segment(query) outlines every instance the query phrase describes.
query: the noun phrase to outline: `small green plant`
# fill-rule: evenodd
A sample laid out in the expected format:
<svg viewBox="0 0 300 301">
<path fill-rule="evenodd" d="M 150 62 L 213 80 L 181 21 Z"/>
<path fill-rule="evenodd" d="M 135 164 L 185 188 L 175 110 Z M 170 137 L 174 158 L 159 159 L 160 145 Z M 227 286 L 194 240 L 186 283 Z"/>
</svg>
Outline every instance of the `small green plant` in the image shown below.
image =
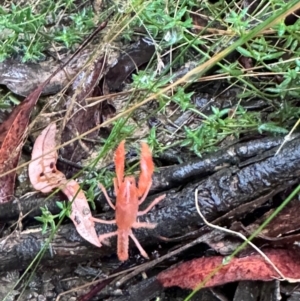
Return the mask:
<svg viewBox="0 0 300 301">
<path fill-rule="evenodd" d="M 139 15 L 132 21 L 130 28 L 133 28 L 137 26 L 144 27 L 151 37 L 155 38 L 159 37 L 163 38 L 163 42 L 166 47 L 180 42 L 185 33 L 185 29 L 188 29 L 192 27 L 192 18 L 187 12 L 188 9 L 192 9 L 192 7 L 197 5 L 197 1 L 188 1 L 182 0 L 176 1 L 176 5 L 168 5 L 168 2 L 161 0 L 146 1 L 134 0 L 128 8 L 131 12 L 132 9 Z M 126 31 L 125 34 L 129 35 Z"/>
<path fill-rule="evenodd" d="M 149 135 L 147 139 L 147 142 L 149 146 L 152 150 L 158 146 L 156 134 L 156 128 L 154 127 L 152 127 L 150 131 Z"/>
<path fill-rule="evenodd" d="M 188 109 L 194 108 L 194 107 L 191 103 L 191 98 L 194 93 L 195 92 L 186 93 L 182 87 L 179 87 L 174 95 L 173 94 L 172 100 L 177 103 L 180 107 L 182 111 L 186 111 Z"/>
<path fill-rule="evenodd" d="M 101 190 L 99 188 L 99 183 L 103 184 L 105 187 L 109 187 L 113 185 L 113 179 L 115 176 L 115 172 L 112 172 L 106 169 L 102 169 L 100 173 L 94 172 L 89 174 L 89 179 L 85 179 L 85 184 L 88 188 L 85 192 L 88 202 L 91 204 L 92 210 L 96 210 L 96 206 L 94 201 L 99 195 Z"/>
<path fill-rule="evenodd" d="M 233 135 L 237 138 L 239 134 L 243 132 L 257 129 L 259 122 L 259 115 L 256 113 L 250 113 L 245 111 L 242 107 L 238 107 L 238 108 L 234 114 L 234 116 L 229 116 L 229 109 L 219 110 L 218 108 L 212 107 L 213 114 L 207 117 L 198 128 L 192 129 L 188 127 L 184 127 L 186 138 L 182 141 L 181 146 L 188 146 L 192 150 L 199 156 L 201 156 L 201 152 L 214 150 L 219 142 L 220 142 L 228 136 Z"/>
<path fill-rule="evenodd" d="M 227 16 L 224 21 L 232 26 L 229 27 L 234 30 L 239 34 L 242 35 L 246 31 L 249 26 L 250 21 L 248 13 L 247 14 L 248 9 L 246 8 L 239 12 L 234 11 L 236 10 L 230 10 L 228 18 Z"/>
<path fill-rule="evenodd" d="M 52 45 L 57 47 L 61 44 L 68 48 L 72 48 L 76 43 L 80 43 L 92 30 L 95 27 L 94 20 L 95 15 L 91 7 L 78 9 L 74 4 L 74 0 L 65 1 L 61 0 L 56 3 L 44 0 L 39 2 L 38 6 L 13 4 L 8 8 L 0 7 L 0 62 L 9 57 L 16 55 L 21 56 L 23 62 L 30 61 L 37 61 L 45 58 L 45 50 L 50 48 Z"/>
<path fill-rule="evenodd" d="M 48 210 L 47 206 L 43 207 L 40 208 L 42 212 L 42 216 L 35 217 L 35 219 L 42 223 L 42 234 L 45 234 L 48 228 L 49 225 L 52 231 L 56 231 L 56 226 L 55 219 L 61 219 L 65 216 L 69 217 L 71 212 L 70 205 L 70 203 L 62 202 L 56 202 L 57 208 L 58 206 L 61 210 L 62 211 L 58 214 L 54 215 Z"/>
</svg>

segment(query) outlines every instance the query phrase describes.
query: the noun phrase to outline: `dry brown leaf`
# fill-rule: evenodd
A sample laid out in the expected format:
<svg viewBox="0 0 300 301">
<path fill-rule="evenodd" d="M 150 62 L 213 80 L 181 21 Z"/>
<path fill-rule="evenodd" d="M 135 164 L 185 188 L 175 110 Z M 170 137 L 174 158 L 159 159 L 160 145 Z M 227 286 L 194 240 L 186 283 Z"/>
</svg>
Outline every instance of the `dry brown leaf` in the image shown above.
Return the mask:
<svg viewBox="0 0 300 301">
<path fill-rule="evenodd" d="M 63 131 L 61 137 L 61 142 L 64 143 L 90 130 L 99 124 L 101 113 L 100 108 L 102 104 L 90 107 L 86 101 L 87 96 L 93 97 L 98 96 L 103 94 L 97 85 L 102 75 L 103 69 L 105 65 L 105 60 L 103 57 L 99 57 L 89 64 L 89 66 L 79 74 L 74 81 L 68 92 L 69 96 L 66 105 L 67 111 L 64 117 L 63 126 Z M 60 154 L 65 158 L 73 162 L 77 162 L 88 157 L 89 153 L 94 146 L 93 142 L 87 142 L 87 140 L 95 140 L 98 136 L 98 131 L 96 130 L 87 135 L 85 141 L 78 140 L 74 141 L 70 144 L 65 146 L 60 150 Z M 74 174 L 74 169 L 70 166 L 68 166 L 64 171 L 66 176 Z"/>
</svg>

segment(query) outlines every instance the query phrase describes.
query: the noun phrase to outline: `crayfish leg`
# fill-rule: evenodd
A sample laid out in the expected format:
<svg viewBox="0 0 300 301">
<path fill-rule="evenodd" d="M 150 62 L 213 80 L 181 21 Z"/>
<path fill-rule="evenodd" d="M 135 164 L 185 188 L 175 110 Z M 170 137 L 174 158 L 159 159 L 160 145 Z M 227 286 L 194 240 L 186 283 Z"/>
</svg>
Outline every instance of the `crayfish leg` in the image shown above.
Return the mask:
<svg viewBox="0 0 300 301">
<path fill-rule="evenodd" d="M 165 195 L 166 194 L 162 195 L 154 199 L 150 204 L 145 210 L 141 211 L 138 212 L 137 216 L 141 216 L 146 214 L 156 205 L 163 199 L 167 196 Z M 140 201 L 141 202 L 143 199 L 140 200 Z"/>
<path fill-rule="evenodd" d="M 115 219 L 113 220 L 105 220 L 92 217 L 91 216 L 90 220 L 97 223 L 108 224 L 116 224 L 116 220 Z"/>
<path fill-rule="evenodd" d="M 132 228 L 139 229 L 137 228 L 141 228 L 154 229 L 157 225 L 156 223 L 140 222 L 135 222 L 132 226 Z"/>
<path fill-rule="evenodd" d="M 98 186 L 101 190 L 105 197 L 110 207 L 114 210 L 115 210 L 115 207 L 108 195 L 107 191 L 104 186 L 100 183 L 99 182 Z"/>
<path fill-rule="evenodd" d="M 140 253 L 144 258 L 149 259 L 149 257 L 145 250 L 142 247 L 137 239 L 131 231 L 131 234 L 129 235 L 134 242 L 136 246 L 140 252 Z"/>
<path fill-rule="evenodd" d="M 115 186 L 119 186 L 123 180 L 124 178 L 125 159 L 125 140 L 124 140 L 122 141 L 121 141 L 115 152 L 115 155 L 114 160 L 116 173 L 117 183 Z"/>
<path fill-rule="evenodd" d="M 152 158 L 152 154 L 148 144 L 144 143 L 141 143 L 141 155 L 140 164 L 141 172 L 139 177 L 138 186 L 138 197 L 142 197 L 143 195 L 143 200 L 140 201 L 141 204 L 144 199 L 145 199 L 149 191 L 152 184 L 152 177 L 154 170 L 154 164 Z"/>
</svg>

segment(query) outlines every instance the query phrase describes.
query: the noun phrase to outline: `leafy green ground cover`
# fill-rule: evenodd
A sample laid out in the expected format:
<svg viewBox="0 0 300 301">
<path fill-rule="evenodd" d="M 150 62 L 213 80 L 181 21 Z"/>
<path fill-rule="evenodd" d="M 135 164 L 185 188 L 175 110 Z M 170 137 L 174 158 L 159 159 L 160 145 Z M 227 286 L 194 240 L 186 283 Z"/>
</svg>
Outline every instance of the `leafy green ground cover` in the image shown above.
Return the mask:
<svg viewBox="0 0 300 301">
<path fill-rule="evenodd" d="M 36 62 L 46 59 L 49 49 L 62 53 L 74 50 L 93 29 L 113 12 L 108 28 L 108 36 L 125 44 L 140 36 L 146 36 L 152 40 L 156 47 L 156 53 L 146 69 L 138 72 L 133 78 L 132 88 L 144 90 L 144 96 L 158 92 L 170 82 L 174 71 L 192 58 L 196 59 L 200 66 L 223 50 L 239 38 L 243 38 L 254 28 L 269 17 L 275 15 L 286 8 L 286 1 L 274 0 L 243 8 L 237 6 L 234 2 L 186 1 L 182 0 L 171 3 L 167 1 L 133 1 L 105 2 L 103 7 L 98 13 L 87 3 L 80 4 L 73 0 L 55 2 L 42 0 L 29 3 L 18 3 L 5 5 L 0 8 L 0 52 L 0 61 L 16 56 L 23 62 Z M 285 133 L 290 129 L 292 124 L 299 116 L 299 110 L 293 101 L 298 94 L 299 70 L 299 19 L 288 25 L 281 19 L 273 26 L 255 36 L 237 48 L 233 60 L 228 56 L 216 64 L 214 72 L 210 74 L 211 81 L 218 81 L 221 77 L 228 85 L 237 86 L 241 90 L 237 98 L 249 100 L 258 97 L 268 102 L 274 109 L 268 120 L 263 120 L 258 112 L 249 112 L 240 106 L 235 110 L 234 118 L 223 111 L 213 108 L 210 116 L 203 116 L 190 100 L 194 93 L 187 89 L 191 82 L 185 84 L 184 88 L 175 87 L 171 93 L 163 93 L 158 96 L 161 111 L 171 101 L 177 103 L 181 111 L 190 110 L 204 119 L 203 124 L 196 128 L 183 127 L 182 146 L 187 146 L 198 155 L 216 145 L 227 136 L 251 131 L 281 133 Z M 238 59 L 242 56 L 252 62 L 247 69 Z M 148 140 L 153 142 L 153 131 Z M 200 79 L 196 77 L 191 81 L 195 83 Z M 197 28 L 197 22 L 205 24 Z M 120 32 L 115 32 L 115 28 L 120 28 Z M 152 143 L 154 147 L 160 143 Z"/>
</svg>

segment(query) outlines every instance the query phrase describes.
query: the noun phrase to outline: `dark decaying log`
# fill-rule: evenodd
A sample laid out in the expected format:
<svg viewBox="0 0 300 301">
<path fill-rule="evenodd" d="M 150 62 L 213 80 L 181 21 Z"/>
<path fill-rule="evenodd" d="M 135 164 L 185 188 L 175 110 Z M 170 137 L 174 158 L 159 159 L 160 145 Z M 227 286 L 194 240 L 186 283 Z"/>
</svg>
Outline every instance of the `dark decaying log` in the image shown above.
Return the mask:
<svg viewBox="0 0 300 301">
<path fill-rule="evenodd" d="M 203 180 L 188 184 L 179 191 L 174 189 L 168 192 L 166 198 L 145 216 L 141 217 L 141 221 L 157 222 L 157 227 L 153 230 L 135 230 L 136 235 L 140 242 L 145 248 L 150 245 L 159 242 L 157 236 L 171 237 L 184 235 L 202 226 L 203 222 L 196 211 L 194 203 L 194 190 L 198 189 L 198 199 L 202 211 L 208 220 L 213 220 L 239 206 L 244 205 L 244 211 L 248 210 L 246 204 L 275 190 L 282 191 L 289 185 L 296 182 L 300 172 L 300 139 L 298 138 L 286 144 L 278 155 L 274 156 L 276 148 L 270 150 L 250 160 L 249 163 L 243 162 L 243 168 L 233 167 L 224 168 Z M 43 262 L 52 266 L 66 262 L 78 262 L 93 258 L 101 257 L 115 253 L 116 247 L 116 239 L 111 239 L 111 247 L 96 248 L 80 238 L 71 223 L 60 227 L 43 258 Z M 15 233 L 6 238 L 2 238 L 0 242 L 0 271 L 25 268 L 32 260 L 40 250 L 45 242 L 48 235 L 42 236 L 40 231 L 31 231 L 27 230 L 19 234 Z M 97 224 L 96 229 L 99 234 L 115 230 L 115 226 Z M 108 219 L 113 218 L 113 211 L 104 216 Z M 143 204 L 142 208 L 147 205 Z"/>
<path fill-rule="evenodd" d="M 201 158 L 195 159 L 189 162 L 176 165 L 170 167 L 164 168 L 159 172 L 154 175 L 153 180 L 152 190 L 158 191 L 162 191 L 170 189 L 179 185 L 193 181 L 195 179 L 199 179 L 202 177 L 210 175 L 225 167 L 243 165 L 244 161 L 257 156 L 265 154 L 267 157 L 266 151 L 282 144 L 284 139 L 280 137 L 273 138 L 271 137 L 264 138 L 241 143 L 238 143 L 216 152 L 205 155 Z"/>
<path fill-rule="evenodd" d="M 164 168 L 154 174 L 153 179 L 153 185 L 150 191 L 161 192 L 195 181 L 199 181 L 203 178 L 216 172 L 224 168 L 232 166 L 244 166 L 251 157 L 253 161 L 268 157 L 274 155 L 274 151 L 266 152 L 278 146 L 284 141 L 283 137 L 272 138 L 268 137 L 260 139 L 236 144 L 225 149 L 203 156 L 202 158 L 196 159 L 190 162 Z M 19 200 L 15 199 L 12 202 L 0 204 L 0 221 L 3 222 L 18 218 L 21 210 L 22 214 L 27 213 L 29 217 L 39 216 L 41 213 L 40 207 L 47 205 L 49 211 L 55 214 L 59 212 L 59 209 L 56 205 L 56 201 L 66 200 L 64 195 L 56 195 L 49 198 L 41 193 L 35 193 L 37 194 L 22 197 Z M 101 210 L 106 199 L 102 196 L 103 197 L 94 201 L 98 209 Z"/>
</svg>

